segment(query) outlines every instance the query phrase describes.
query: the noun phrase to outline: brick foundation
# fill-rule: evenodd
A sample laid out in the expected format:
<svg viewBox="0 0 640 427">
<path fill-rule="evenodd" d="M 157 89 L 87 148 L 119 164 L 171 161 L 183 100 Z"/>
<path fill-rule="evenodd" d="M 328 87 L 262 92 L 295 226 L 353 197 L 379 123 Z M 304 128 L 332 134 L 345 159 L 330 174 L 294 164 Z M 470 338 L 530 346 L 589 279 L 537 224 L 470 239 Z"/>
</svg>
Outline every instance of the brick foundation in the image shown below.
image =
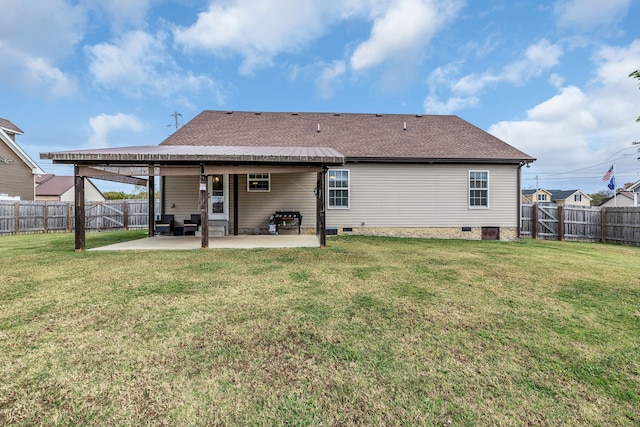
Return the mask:
<svg viewBox="0 0 640 427">
<path fill-rule="evenodd" d="M 469 231 L 463 231 L 462 227 L 450 228 L 439 227 L 427 228 L 406 228 L 390 227 L 386 228 L 380 227 L 355 227 L 350 231 L 343 231 L 343 227 L 337 227 L 338 235 L 359 235 L 382 236 L 398 237 L 427 238 L 459 239 L 466 240 L 481 240 L 482 236 L 482 227 L 471 227 Z M 516 228 L 504 227 L 500 227 L 500 241 L 512 241 L 517 239 L 518 231 Z M 238 233 L 243 235 L 256 234 L 268 234 L 268 230 L 265 226 L 257 229 L 253 228 L 240 228 Z M 279 234 L 297 234 L 297 228 L 281 228 Z M 301 234 L 315 234 L 315 228 L 303 228 L 301 230 Z"/>
</svg>

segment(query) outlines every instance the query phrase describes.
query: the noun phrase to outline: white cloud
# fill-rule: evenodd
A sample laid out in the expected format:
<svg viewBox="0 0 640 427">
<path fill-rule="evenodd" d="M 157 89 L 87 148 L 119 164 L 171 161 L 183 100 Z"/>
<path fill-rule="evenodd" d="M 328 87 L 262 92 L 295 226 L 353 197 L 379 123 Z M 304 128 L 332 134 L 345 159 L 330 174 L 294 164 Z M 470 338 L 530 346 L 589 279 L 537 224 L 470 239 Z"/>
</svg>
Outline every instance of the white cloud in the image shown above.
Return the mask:
<svg viewBox="0 0 640 427">
<path fill-rule="evenodd" d="M 76 46 L 83 38 L 86 25 L 86 11 L 82 6 L 70 4 L 62 0 L 51 0 L 35 6 L 28 2 L 18 2 L 10 0 L 0 0 L 0 8 L 3 12 L 2 32 L 0 30 L 0 47 L 3 57 L 0 67 L 0 79 L 23 89 L 42 92 L 54 97 L 73 95 L 77 90 L 74 78 L 60 69 L 56 63 L 70 55 Z"/>
<path fill-rule="evenodd" d="M 176 28 L 174 34 L 176 43 L 189 50 L 202 50 L 219 55 L 231 52 L 239 54 L 244 58 L 240 69 L 242 74 L 251 74 L 255 69 L 271 65 L 274 57 L 279 53 L 296 51 L 325 32 L 328 9 L 323 2 L 311 0 L 236 0 L 231 2 L 213 2 L 207 11 L 199 14 L 196 23 L 187 28 Z"/>
<path fill-rule="evenodd" d="M 89 120 L 89 125 L 92 131 L 92 134 L 89 139 L 89 144 L 93 147 L 103 148 L 109 146 L 109 135 L 115 131 L 125 131 L 142 132 L 145 128 L 143 123 L 137 116 L 118 113 L 114 115 L 101 114 Z"/>
<path fill-rule="evenodd" d="M 555 4 L 554 10 L 557 25 L 561 28 L 570 29 L 582 32 L 592 30 L 598 27 L 613 24 L 626 14 L 631 0 L 562 0 Z"/>
<path fill-rule="evenodd" d="M 44 60 L 40 58 L 31 58 L 26 61 L 25 68 L 29 80 L 28 84 L 35 87 L 41 87 L 46 88 L 48 95 L 55 97 L 64 97 L 74 95 L 77 91 L 77 85 L 75 79 L 49 64 Z"/>
<path fill-rule="evenodd" d="M 601 163 L 616 161 L 615 152 L 629 146 L 632 141 L 637 140 L 638 126 L 635 120 L 638 114 L 639 91 L 628 75 L 634 65 L 640 63 L 640 39 L 625 47 L 604 47 L 597 52 L 595 59 L 597 68 L 589 84 L 583 89 L 573 86 L 561 87 L 556 95 L 529 110 L 524 120 L 499 122 L 489 128 L 489 132 L 537 158 L 534 169 L 544 172 L 563 172 L 593 166 L 593 171 L 581 173 L 604 174 Z M 624 156 L 629 150 L 617 156 L 620 162 L 628 162 L 628 166 L 621 165 L 620 170 L 638 170 L 636 156 Z M 590 185 L 588 179 L 583 185 L 596 187 L 601 184 L 595 175 Z M 637 172 L 632 176 L 620 176 L 620 181 L 637 180 Z"/>
<path fill-rule="evenodd" d="M 26 56 L 43 58 L 49 60 L 58 59 L 71 53 L 75 45 L 80 42 L 84 35 L 87 18 L 85 9 L 79 5 L 74 5 L 62 0 L 50 0 L 39 2 L 35 7 L 31 2 L 8 0 L 0 0 L 0 10 L 2 10 L 2 30 L 0 34 L 0 41 L 10 50 L 21 53 Z"/>
<path fill-rule="evenodd" d="M 425 99 L 423 107 L 425 111 L 427 111 L 432 114 L 451 114 L 462 109 L 476 107 L 480 100 L 476 97 L 451 97 L 445 102 L 440 101 L 437 97 L 430 95 Z"/>
<path fill-rule="evenodd" d="M 180 68 L 166 50 L 164 34 L 153 35 L 140 31 L 134 31 L 126 34 L 114 43 L 103 43 L 85 48 L 90 60 L 89 69 L 95 84 L 111 89 L 119 90 L 128 96 L 135 97 L 146 95 L 151 95 L 163 98 L 170 98 L 186 92 L 193 92 L 198 91 L 205 87 L 211 87 L 215 86 L 214 82 L 206 76 L 193 74 Z"/>
<path fill-rule="evenodd" d="M 525 51 L 520 59 L 507 64 L 498 72 L 489 72 L 469 74 L 458 79 L 453 78 L 459 71 L 459 64 L 450 64 L 444 67 L 437 67 L 428 78 L 428 82 L 431 94 L 425 99 L 424 107 L 426 112 L 433 113 L 446 112 L 451 113 L 463 108 L 467 108 L 478 105 L 477 95 L 483 91 L 487 86 L 506 82 L 516 85 L 522 85 L 531 79 L 538 76 L 557 65 L 563 53 L 562 48 L 557 44 L 552 44 L 543 39 L 529 46 Z M 445 102 L 438 100 L 436 93 L 444 88 L 449 90 L 451 99 Z"/>
<path fill-rule="evenodd" d="M 329 65 L 325 66 L 321 74 L 316 78 L 315 83 L 316 88 L 319 94 L 322 99 L 331 99 L 334 95 L 341 82 L 341 77 L 346 73 L 346 65 L 344 61 L 334 61 Z"/>
<path fill-rule="evenodd" d="M 97 6 L 98 10 L 102 9 L 109 17 L 112 23 L 115 28 L 122 28 L 126 26 L 132 26 L 137 27 L 145 22 L 145 17 L 151 6 L 151 0 L 111 0 L 107 1 L 93 0 Z"/>
<path fill-rule="evenodd" d="M 247 75 L 261 68 L 272 66 L 274 58 L 281 53 L 296 53 L 326 33 L 329 27 L 337 22 L 358 19 L 373 22 L 370 38 L 358 45 L 350 60 L 350 67 L 355 70 L 360 70 L 378 65 L 390 59 L 407 59 L 424 47 L 438 30 L 448 23 L 461 8 L 463 0 L 348 0 L 337 2 L 322 0 L 231 0 L 212 2 L 207 11 L 199 14 L 196 22 L 192 26 L 174 28 L 175 43 L 189 51 L 202 51 L 221 56 L 232 54 L 242 57 L 239 73 Z"/>
<path fill-rule="evenodd" d="M 396 0 L 389 7 L 382 16 L 375 18 L 369 39 L 358 46 L 351 57 L 350 62 L 352 68 L 357 71 L 373 67 L 391 58 L 406 60 L 410 55 L 414 55 L 422 49 L 431 39 L 437 31 L 450 22 L 461 8 L 461 1 L 446 1 L 437 3 L 431 0 Z"/>
</svg>

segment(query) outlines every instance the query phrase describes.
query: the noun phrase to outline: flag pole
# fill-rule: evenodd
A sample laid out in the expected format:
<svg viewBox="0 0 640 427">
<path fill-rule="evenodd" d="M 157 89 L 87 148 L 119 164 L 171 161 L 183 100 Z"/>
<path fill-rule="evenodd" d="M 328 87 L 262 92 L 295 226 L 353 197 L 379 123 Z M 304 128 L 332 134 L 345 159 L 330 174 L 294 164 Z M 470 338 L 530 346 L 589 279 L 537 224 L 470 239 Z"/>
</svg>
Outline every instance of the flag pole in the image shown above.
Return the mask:
<svg viewBox="0 0 640 427">
<path fill-rule="evenodd" d="M 614 207 L 617 207 L 617 199 L 616 180 L 616 164 L 614 161 L 613 166 L 613 175 L 614 190 L 613 188 L 614 194 Z"/>
</svg>

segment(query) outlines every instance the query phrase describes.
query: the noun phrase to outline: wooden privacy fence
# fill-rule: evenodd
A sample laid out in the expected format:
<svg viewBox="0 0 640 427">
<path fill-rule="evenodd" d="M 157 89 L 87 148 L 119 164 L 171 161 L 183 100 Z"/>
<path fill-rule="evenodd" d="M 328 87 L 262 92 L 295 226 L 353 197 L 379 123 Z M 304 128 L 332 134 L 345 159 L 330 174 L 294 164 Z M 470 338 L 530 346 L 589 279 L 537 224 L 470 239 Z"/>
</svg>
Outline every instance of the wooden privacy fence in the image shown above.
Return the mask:
<svg viewBox="0 0 640 427">
<path fill-rule="evenodd" d="M 635 207 L 603 208 L 597 207 L 567 206 L 552 204 L 523 204 L 521 209 L 521 236 L 538 239 L 604 242 L 636 245 L 640 245 L 640 208 Z"/>
<path fill-rule="evenodd" d="M 73 202 L 39 201 L 0 201 L 0 235 L 28 233 L 69 232 L 74 231 L 75 219 L 75 207 Z M 108 231 L 138 229 L 144 229 L 148 227 L 148 200 L 142 199 L 131 199 L 100 202 L 86 202 L 85 211 L 86 231 Z M 158 212 L 158 202 L 156 201 L 156 212 Z"/>
</svg>

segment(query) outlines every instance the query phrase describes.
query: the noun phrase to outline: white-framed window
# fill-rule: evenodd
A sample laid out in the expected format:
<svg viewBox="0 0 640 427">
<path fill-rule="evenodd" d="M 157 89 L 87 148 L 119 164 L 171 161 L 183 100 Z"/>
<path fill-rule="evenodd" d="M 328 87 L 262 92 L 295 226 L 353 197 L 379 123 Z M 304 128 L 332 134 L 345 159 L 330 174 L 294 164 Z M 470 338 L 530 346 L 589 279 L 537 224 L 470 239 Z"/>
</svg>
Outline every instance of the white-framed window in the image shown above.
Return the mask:
<svg viewBox="0 0 640 427">
<path fill-rule="evenodd" d="M 331 209 L 349 209 L 349 201 L 350 183 L 349 170 L 343 169 L 330 169 L 328 172 L 328 207 Z"/>
<path fill-rule="evenodd" d="M 574 201 L 577 202 L 581 202 L 582 200 L 582 196 L 581 194 L 578 194 L 574 195 Z"/>
<path fill-rule="evenodd" d="M 471 170 L 469 173 L 469 208 L 489 208 L 489 171 L 475 171 Z"/>
<path fill-rule="evenodd" d="M 546 202 L 547 200 L 547 195 L 544 193 L 538 193 L 537 196 L 537 201 L 542 202 Z"/>
<path fill-rule="evenodd" d="M 247 192 L 270 192 L 270 173 L 251 173 L 247 175 Z"/>
</svg>

